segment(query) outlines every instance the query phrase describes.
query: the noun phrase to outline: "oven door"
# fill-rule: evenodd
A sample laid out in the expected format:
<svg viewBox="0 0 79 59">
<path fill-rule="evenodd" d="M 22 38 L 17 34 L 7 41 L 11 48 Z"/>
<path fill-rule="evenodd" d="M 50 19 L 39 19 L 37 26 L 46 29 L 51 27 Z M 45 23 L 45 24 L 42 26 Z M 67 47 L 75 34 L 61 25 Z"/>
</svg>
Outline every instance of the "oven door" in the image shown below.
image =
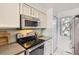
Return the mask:
<svg viewBox="0 0 79 59">
<path fill-rule="evenodd" d="M 44 45 L 41 46 L 35 49 L 30 52 L 30 55 L 44 55 Z"/>
</svg>

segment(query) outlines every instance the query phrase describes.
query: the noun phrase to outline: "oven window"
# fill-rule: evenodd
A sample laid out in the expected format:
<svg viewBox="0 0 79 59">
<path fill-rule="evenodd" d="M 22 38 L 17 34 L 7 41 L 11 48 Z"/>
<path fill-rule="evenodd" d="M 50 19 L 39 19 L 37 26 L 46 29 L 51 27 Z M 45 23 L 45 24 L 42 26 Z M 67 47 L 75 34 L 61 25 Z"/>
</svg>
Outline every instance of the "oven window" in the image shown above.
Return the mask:
<svg viewBox="0 0 79 59">
<path fill-rule="evenodd" d="M 43 45 L 39 47 L 30 52 L 30 55 L 44 55 L 44 45 Z"/>
</svg>

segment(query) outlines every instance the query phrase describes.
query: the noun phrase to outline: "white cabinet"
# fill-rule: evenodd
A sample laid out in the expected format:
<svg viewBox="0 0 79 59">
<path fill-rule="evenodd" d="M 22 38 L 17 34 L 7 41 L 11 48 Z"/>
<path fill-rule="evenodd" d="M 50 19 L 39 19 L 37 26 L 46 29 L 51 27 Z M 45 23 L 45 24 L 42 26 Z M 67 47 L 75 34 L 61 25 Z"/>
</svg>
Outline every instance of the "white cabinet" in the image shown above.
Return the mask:
<svg viewBox="0 0 79 59">
<path fill-rule="evenodd" d="M 40 27 L 42 28 L 46 28 L 47 22 L 46 14 L 45 14 L 41 12 L 40 13 L 39 11 L 38 16 L 40 20 Z"/>
<path fill-rule="evenodd" d="M 26 4 L 20 4 L 20 14 L 22 14 L 33 17 L 41 19 L 40 20 L 40 25 L 38 25 L 42 28 L 46 28 L 47 20 L 46 21 L 47 17 L 46 19 L 46 14 L 38 10 L 37 9 L 30 6 Z"/>
<path fill-rule="evenodd" d="M 44 55 L 48 55 L 52 54 L 52 45 L 53 47 L 52 43 L 52 39 L 50 39 L 46 41 L 44 45 Z"/>
<path fill-rule="evenodd" d="M 34 8 L 26 4 L 20 4 L 20 14 L 24 14 L 25 15 L 34 17 L 38 18 L 38 10 L 37 10 Z"/>
<path fill-rule="evenodd" d="M 38 18 L 38 10 L 35 9 L 33 12 L 34 12 L 34 17 Z"/>
<path fill-rule="evenodd" d="M 31 7 L 30 16 L 38 18 L 38 10 L 36 9 Z"/>
<path fill-rule="evenodd" d="M 31 8 L 29 6 L 25 4 L 20 4 L 20 14 L 22 14 L 30 16 L 30 12 Z"/>
<path fill-rule="evenodd" d="M 19 25 L 20 21 L 19 23 L 19 4 L 15 3 L 3 3 L 1 4 L 0 5 L 0 27 L 3 28 L 7 28 L 5 27 L 10 28 L 19 28 L 20 23 Z"/>
</svg>

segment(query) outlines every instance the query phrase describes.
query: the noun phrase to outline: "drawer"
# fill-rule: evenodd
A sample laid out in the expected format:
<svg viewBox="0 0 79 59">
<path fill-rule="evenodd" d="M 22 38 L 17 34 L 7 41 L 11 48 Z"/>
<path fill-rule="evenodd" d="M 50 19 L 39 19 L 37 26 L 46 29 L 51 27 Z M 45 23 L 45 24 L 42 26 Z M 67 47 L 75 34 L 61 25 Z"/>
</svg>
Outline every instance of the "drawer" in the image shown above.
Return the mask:
<svg viewBox="0 0 79 59">
<path fill-rule="evenodd" d="M 8 44 L 8 38 L 0 38 L 0 46 Z"/>
<path fill-rule="evenodd" d="M 8 41 L 8 39 L 2 38 L 0 38 L 0 42 Z"/>
<path fill-rule="evenodd" d="M 6 41 L 2 42 L 0 42 L 0 46 L 8 44 L 8 42 Z"/>
</svg>

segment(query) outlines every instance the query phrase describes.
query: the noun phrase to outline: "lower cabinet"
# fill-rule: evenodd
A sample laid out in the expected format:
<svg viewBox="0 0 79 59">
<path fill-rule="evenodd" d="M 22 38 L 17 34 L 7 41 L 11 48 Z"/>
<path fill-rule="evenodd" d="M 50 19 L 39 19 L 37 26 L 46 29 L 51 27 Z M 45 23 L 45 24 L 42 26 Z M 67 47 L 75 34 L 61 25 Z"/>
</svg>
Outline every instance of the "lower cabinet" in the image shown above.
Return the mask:
<svg viewBox="0 0 79 59">
<path fill-rule="evenodd" d="M 26 50 L 26 53 L 24 54 L 29 55 L 44 55 L 44 45 L 40 45 L 42 46 L 36 47 L 38 48 L 34 47 L 31 49 Z"/>
<path fill-rule="evenodd" d="M 51 55 L 52 53 L 52 46 L 53 48 L 52 43 L 52 39 L 50 39 L 46 41 L 44 45 L 44 55 Z"/>
<path fill-rule="evenodd" d="M 43 55 L 44 53 L 44 46 L 40 46 L 40 47 L 30 52 L 30 55 Z"/>
</svg>

